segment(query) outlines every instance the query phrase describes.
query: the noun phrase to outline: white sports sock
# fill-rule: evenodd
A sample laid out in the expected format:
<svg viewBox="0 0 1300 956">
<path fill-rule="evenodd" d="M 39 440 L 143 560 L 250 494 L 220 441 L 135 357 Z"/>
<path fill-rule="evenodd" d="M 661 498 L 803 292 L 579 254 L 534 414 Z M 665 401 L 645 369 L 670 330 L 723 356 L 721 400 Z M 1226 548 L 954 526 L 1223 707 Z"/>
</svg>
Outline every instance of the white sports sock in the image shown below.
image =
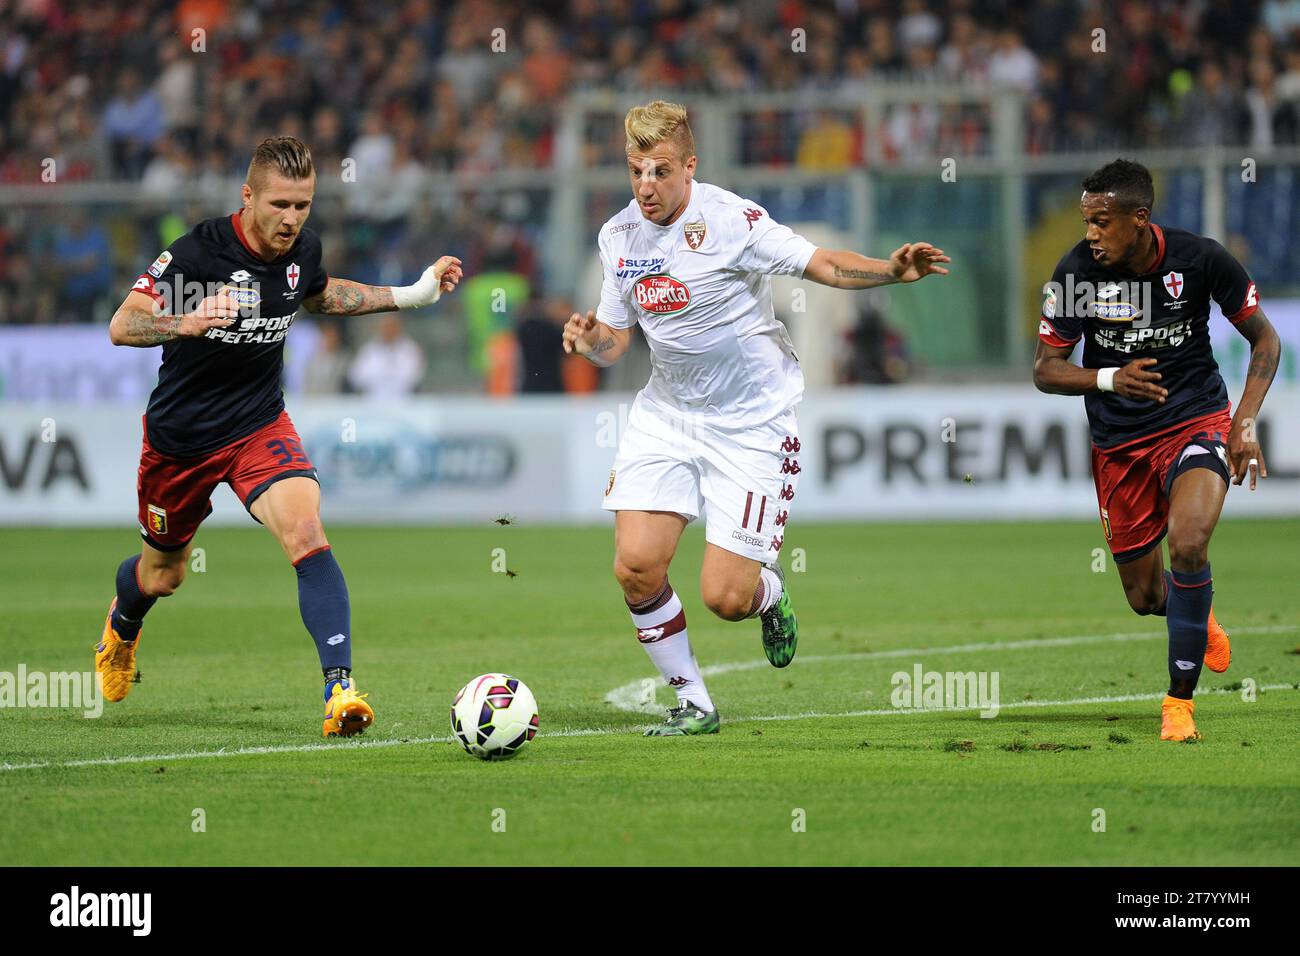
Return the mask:
<svg viewBox="0 0 1300 956">
<path fill-rule="evenodd" d="M 714 705 L 705 685 L 689 641 L 684 610 L 678 596 L 669 588 L 669 597 L 660 607 L 645 613 L 631 612 L 632 620 L 637 629 L 637 638 L 669 686 L 673 688 L 680 703 L 687 700 L 706 711 L 714 711 Z"/>
<path fill-rule="evenodd" d="M 766 567 L 760 567 L 760 582 L 764 589 L 764 593 L 759 606 L 754 616 L 762 615 L 779 601 L 783 593 L 783 586 L 780 578 L 776 572 Z"/>
</svg>

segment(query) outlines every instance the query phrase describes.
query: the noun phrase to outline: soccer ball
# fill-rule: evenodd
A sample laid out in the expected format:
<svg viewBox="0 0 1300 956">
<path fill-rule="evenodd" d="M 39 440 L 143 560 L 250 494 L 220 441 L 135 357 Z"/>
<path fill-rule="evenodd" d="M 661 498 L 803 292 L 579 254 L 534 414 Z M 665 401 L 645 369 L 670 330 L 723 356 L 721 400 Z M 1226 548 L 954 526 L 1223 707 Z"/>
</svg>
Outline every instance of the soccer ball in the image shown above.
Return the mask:
<svg viewBox="0 0 1300 956">
<path fill-rule="evenodd" d="M 506 674 L 488 673 L 473 679 L 458 692 L 451 705 L 450 720 L 453 734 L 467 752 L 484 760 L 500 760 L 512 757 L 537 734 L 539 715 L 534 695 L 523 682 Z"/>
</svg>

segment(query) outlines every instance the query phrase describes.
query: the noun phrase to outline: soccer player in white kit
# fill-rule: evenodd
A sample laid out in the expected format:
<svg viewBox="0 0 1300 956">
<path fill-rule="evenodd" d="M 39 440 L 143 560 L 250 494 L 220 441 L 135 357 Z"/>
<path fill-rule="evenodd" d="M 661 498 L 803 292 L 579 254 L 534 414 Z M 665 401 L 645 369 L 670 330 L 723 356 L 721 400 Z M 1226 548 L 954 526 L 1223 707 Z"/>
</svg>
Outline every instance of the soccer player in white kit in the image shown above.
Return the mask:
<svg viewBox="0 0 1300 956">
<path fill-rule="evenodd" d="M 702 597 L 711 611 L 725 620 L 761 619 L 763 648 L 773 666 L 786 667 L 795 655 L 798 625 L 778 560 L 798 482 L 801 449 L 795 410 L 803 392 L 803 377 L 788 334 L 774 316 L 769 275 L 795 275 L 835 288 L 862 289 L 947 273 L 943 251 L 923 242 L 905 244 L 885 260 L 818 248 L 770 218 L 762 207 L 718 187 L 693 180 L 698 158 L 684 107 L 657 101 L 628 111 L 626 152 L 634 199 L 599 230 L 598 243 L 605 274 L 598 309 L 570 316 L 563 333 L 564 348 L 602 367 L 616 362 L 628 348 L 632 326 L 639 324 L 652 352 L 652 375 L 633 403 L 605 492 L 604 508 L 615 512 L 615 570 L 641 643 L 680 702 L 649 737 L 716 733 L 721 723 L 690 646 L 683 607 L 668 581 L 668 569 L 685 526 L 700 515 L 706 519 L 706 548 L 701 574 Z"/>
</svg>

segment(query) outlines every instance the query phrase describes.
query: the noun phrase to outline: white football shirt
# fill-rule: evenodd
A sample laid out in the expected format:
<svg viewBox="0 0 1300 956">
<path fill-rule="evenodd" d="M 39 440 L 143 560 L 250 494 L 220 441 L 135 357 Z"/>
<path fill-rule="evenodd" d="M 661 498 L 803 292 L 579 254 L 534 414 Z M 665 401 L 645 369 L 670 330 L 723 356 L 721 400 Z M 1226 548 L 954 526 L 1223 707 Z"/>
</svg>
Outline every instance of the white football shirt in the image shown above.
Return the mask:
<svg viewBox="0 0 1300 956">
<path fill-rule="evenodd" d="M 802 275 L 816 247 L 787 227 L 774 222 L 762 207 L 714 185 L 695 181 L 685 211 L 671 226 L 661 226 L 644 219 L 635 199 L 603 225 L 597 237 L 604 275 L 597 318 L 608 326 L 623 329 L 639 323 L 652 352 L 652 374 L 640 398 L 668 411 L 701 416 L 720 428 L 745 428 L 769 422 L 801 399 L 804 381 L 789 335 L 774 315 L 769 275 Z"/>
</svg>

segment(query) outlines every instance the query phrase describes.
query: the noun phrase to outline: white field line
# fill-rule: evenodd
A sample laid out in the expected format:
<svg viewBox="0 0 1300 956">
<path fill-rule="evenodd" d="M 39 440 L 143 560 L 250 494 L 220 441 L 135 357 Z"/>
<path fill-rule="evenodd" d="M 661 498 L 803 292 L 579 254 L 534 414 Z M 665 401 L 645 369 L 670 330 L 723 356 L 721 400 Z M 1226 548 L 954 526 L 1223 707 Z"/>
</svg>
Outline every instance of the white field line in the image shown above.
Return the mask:
<svg viewBox="0 0 1300 956">
<path fill-rule="evenodd" d="M 1167 639 L 1167 631 L 1153 632 L 1130 632 L 1010 641 L 1001 641 L 905 649 L 856 652 L 833 655 L 807 655 L 795 658 L 793 664 L 837 663 L 842 661 L 922 657 L 958 653 L 1023 650 L 1162 639 Z M 647 695 L 646 689 L 655 690 L 661 682 L 659 677 L 631 681 L 609 692 L 605 697 L 605 701 L 622 711 L 656 714 L 663 714 L 664 708 L 655 702 L 653 694 Z M 747 661 L 711 665 L 700 669 L 703 677 L 771 667 L 766 658 L 757 657 Z M 1231 634 L 1263 634 L 1295 632 L 1300 629 L 1298 625 L 1279 625 L 1234 628 Z"/>
<path fill-rule="evenodd" d="M 183 752 L 179 753 L 92 758 L 60 762 L 40 762 L 21 764 L 0 764 L 0 772 L 50 768 L 58 769 L 270 754 L 381 749 L 394 746 L 453 743 L 452 736 L 423 738 L 249 747 L 228 750 Z M 813 711 L 793 714 L 765 715 L 737 718 L 729 723 L 742 724 L 746 722 L 932 714 L 942 712 L 979 711 L 982 706 L 974 704 L 967 707 L 916 709 L 895 708 L 832 713 Z M 1000 705 L 1000 710 L 1119 703 L 1163 699 L 1164 693 L 1154 693 L 1102 696 L 1046 701 L 1018 701 Z M 538 736 L 567 738 L 597 736 L 629 735 L 643 731 L 653 724 L 633 727 L 607 728 L 566 728 L 551 732 L 543 732 Z M 1270 684 L 1257 687 L 1259 692 L 1295 690 L 1294 684 Z M 1234 694 L 1239 692 L 1218 689 L 1196 691 L 1197 697 Z"/>
</svg>

